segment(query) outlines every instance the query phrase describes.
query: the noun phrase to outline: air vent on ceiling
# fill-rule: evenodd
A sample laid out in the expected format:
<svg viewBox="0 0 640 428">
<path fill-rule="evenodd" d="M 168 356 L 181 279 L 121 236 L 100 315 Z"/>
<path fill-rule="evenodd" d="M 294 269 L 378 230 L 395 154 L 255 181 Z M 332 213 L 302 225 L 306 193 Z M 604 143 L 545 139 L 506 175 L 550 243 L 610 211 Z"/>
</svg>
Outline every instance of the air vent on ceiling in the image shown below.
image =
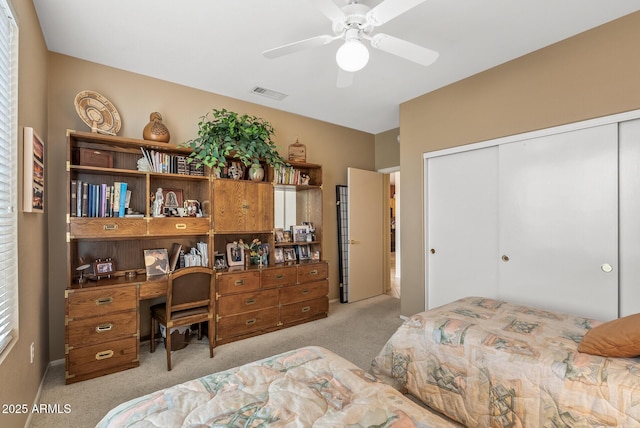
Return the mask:
<svg viewBox="0 0 640 428">
<path fill-rule="evenodd" d="M 287 94 L 282 93 L 268 89 L 257 86 L 253 88 L 251 92 L 255 94 L 270 98 L 277 100 L 281 100 L 288 96 L 287 95 Z"/>
</svg>

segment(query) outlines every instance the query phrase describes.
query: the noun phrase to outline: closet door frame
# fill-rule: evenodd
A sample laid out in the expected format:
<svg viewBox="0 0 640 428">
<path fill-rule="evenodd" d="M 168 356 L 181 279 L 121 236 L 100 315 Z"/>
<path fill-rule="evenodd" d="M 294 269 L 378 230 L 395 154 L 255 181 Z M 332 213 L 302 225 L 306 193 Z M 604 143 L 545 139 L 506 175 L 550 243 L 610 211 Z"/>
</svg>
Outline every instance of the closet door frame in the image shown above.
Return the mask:
<svg viewBox="0 0 640 428">
<path fill-rule="evenodd" d="M 424 272 L 424 288 L 425 310 L 429 308 L 428 265 L 429 219 L 427 214 L 429 197 L 428 190 L 429 186 L 427 181 L 429 176 L 428 165 L 428 160 L 433 157 L 443 156 L 515 142 L 574 131 L 592 127 L 635 120 L 640 118 L 640 109 L 628 112 L 557 126 L 510 136 L 478 142 L 436 151 L 423 153 L 423 220 L 424 218 L 422 249 L 424 256 L 423 262 Z M 619 316 L 623 316 L 631 310 L 640 311 L 640 307 L 631 308 L 620 304 L 621 311 Z M 625 296 L 624 288 L 627 284 L 622 282 L 622 277 L 619 286 L 619 296 Z M 619 258 L 621 264 L 624 257 L 622 249 Z M 620 224 L 620 230 L 624 230 L 624 225 Z"/>
</svg>

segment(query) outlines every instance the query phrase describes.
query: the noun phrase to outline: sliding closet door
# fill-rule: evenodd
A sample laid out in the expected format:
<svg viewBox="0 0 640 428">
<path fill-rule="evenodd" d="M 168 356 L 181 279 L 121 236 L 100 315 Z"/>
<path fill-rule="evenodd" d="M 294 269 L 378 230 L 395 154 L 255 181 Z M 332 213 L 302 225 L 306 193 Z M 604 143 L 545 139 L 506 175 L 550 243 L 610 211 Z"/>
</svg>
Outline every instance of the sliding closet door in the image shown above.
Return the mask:
<svg viewBox="0 0 640 428">
<path fill-rule="evenodd" d="M 465 296 L 476 296 L 497 297 L 497 211 L 498 147 L 490 147 L 471 151 L 431 158 L 426 161 L 427 221 L 427 308 L 433 308 Z"/>
<path fill-rule="evenodd" d="M 619 159 L 620 163 L 620 247 L 620 316 L 625 316 L 640 312 L 640 176 L 640 119 L 620 123 Z"/>
<path fill-rule="evenodd" d="M 617 125 L 613 124 L 501 145 L 499 151 L 499 246 L 500 250 L 499 295 L 502 299 L 570 312 L 584 316 L 607 320 L 618 317 L 618 228 Z"/>
</svg>

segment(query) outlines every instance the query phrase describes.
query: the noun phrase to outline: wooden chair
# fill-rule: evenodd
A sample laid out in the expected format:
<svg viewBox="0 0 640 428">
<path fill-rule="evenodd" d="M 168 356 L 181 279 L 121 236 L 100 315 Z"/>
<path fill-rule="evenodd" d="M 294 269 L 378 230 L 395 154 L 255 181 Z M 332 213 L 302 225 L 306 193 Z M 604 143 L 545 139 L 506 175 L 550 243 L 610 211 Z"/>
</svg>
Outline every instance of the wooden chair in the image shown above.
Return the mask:
<svg viewBox="0 0 640 428">
<path fill-rule="evenodd" d="M 201 322 L 208 322 L 208 336 L 211 359 L 214 354 L 214 300 L 213 296 L 214 288 L 213 283 L 214 277 L 212 269 L 201 267 L 188 267 L 176 271 L 168 275 L 166 303 L 158 304 L 151 307 L 151 333 L 150 352 L 155 352 L 155 339 L 156 321 L 166 328 L 166 339 L 165 344 L 167 356 L 167 369 L 171 371 L 171 328 L 198 324 L 198 340 L 202 339 Z"/>
</svg>

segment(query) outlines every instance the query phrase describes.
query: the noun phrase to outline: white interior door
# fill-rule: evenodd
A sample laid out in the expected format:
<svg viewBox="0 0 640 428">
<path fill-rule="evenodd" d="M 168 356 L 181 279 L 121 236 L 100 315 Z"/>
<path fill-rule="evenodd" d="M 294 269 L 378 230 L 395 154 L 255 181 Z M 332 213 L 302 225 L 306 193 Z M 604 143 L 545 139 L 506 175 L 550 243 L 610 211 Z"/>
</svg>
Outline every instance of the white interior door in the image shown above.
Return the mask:
<svg viewBox="0 0 640 428">
<path fill-rule="evenodd" d="M 604 320 L 618 317 L 618 244 L 617 125 L 612 124 L 501 145 L 499 149 L 499 206 L 500 242 L 499 297 L 505 300 L 540 306 Z"/>
<path fill-rule="evenodd" d="M 433 308 L 466 296 L 476 296 L 497 297 L 497 257 L 498 249 L 497 214 L 498 146 L 427 159 L 427 258 L 427 308 Z"/>
<path fill-rule="evenodd" d="M 349 240 L 348 263 L 349 281 L 347 301 L 353 302 L 385 293 L 383 284 L 384 278 L 384 236 L 387 232 L 385 228 L 383 207 L 384 183 L 383 174 L 370 171 L 348 168 L 348 226 Z"/>
</svg>

